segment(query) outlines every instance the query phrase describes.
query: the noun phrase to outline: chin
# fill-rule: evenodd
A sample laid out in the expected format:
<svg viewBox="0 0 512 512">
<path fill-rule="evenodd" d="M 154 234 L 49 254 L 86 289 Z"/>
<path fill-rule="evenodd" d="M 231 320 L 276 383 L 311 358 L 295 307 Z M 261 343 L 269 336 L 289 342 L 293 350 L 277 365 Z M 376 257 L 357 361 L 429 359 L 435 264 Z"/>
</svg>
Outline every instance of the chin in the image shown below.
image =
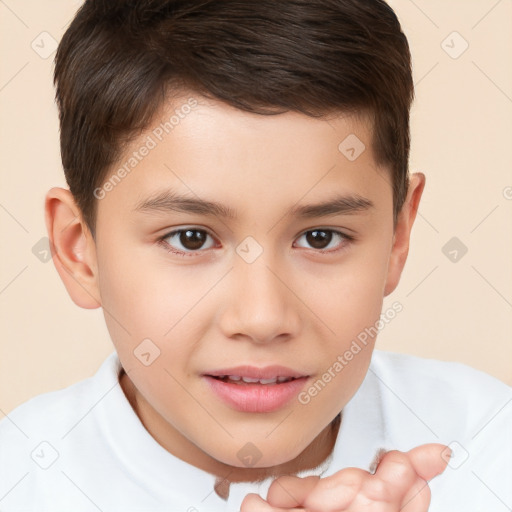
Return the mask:
<svg viewBox="0 0 512 512">
<path fill-rule="evenodd" d="M 294 451 L 290 453 L 281 450 L 276 454 L 277 449 L 272 446 L 262 446 L 262 443 L 254 442 L 239 443 L 235 442 L 232 450 L 219 452 L 211 451 L 208 452 L 211 457 L 224 464 L 234 467 L 248 469 L 260 469 L 269 468 L 288 463 L 298 455 Z M 272 454 L 269 456 L 265 455 Z"/>
</svg>

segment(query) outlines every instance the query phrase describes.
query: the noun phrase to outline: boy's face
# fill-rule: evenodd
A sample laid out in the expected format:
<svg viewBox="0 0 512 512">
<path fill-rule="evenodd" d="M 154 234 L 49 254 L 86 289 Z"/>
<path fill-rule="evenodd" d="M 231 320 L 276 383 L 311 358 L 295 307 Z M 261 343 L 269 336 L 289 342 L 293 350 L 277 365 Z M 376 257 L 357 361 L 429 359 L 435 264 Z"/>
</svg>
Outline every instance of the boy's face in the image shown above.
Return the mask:
<svg viewBox="0 0 512 512">
<path fill-rule="evenodd" d="M 145 133 L 131 143 L 106 180 L 128 161 L 126 176 L 98 194 L 95 244 L 86 232 L 87 250 L 82 252 L 91 272 L 75 276 L 103 306 L 109 332 L 127 374 L 122 385 L 148 430 L 169 450 L 189 462 L 214 460 L 233 466 L 274 467 L 298 456 L 325 429 L 358 389 L 367 371 L 375 341 L 370 336 L 349 362 L 344 355 L 361 333 L 378 322 L 384 297 L 396 287 L 407 253 L 409 234 L 414 216 L 405 206 L 394 234 L 392 190 L 388 171 L 375 165 L 371 149 L 370 125 L 351 116 L 317 120 L 297 113 L 263 116 L 242 112 L 224 104 L 197 98 L 199 103 L 192 109 L 180 108 L 187 100 L 174 102 Z M 293 384 L 229 384 L 207 376 L 218 371 L 246 365 L 261 368 L 279 364 L 304 377 Z M 417 207 L 423 182 L 414 174 L 411 188 L 416 188 L 409 202 Z M 170 119 L 176 109 L 182 115 L 169 133 L 158 126 Z M 201 201 L 217 203 L 232 216 L 195 203 Z M 338 201 L 325 209 L 304 207 Z M 308 391 L 317 381 L 317 392 Z M 177 195 L 190 201 L 176 201 Z"/>
</svg>

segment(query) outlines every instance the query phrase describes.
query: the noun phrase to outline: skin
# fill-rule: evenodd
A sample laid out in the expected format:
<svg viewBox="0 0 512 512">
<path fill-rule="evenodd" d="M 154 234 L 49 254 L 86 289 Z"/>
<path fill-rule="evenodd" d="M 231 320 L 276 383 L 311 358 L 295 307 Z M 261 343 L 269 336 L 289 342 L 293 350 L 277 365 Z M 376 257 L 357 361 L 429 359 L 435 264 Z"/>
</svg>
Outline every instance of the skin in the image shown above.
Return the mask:
<svg viewBox="0 0 512 512">
<path fill-rule="evenodd" d="M 447 446 L 434 443 L 417 447 L 405 453 L 395 450 L 387 452 L 380 461 L 374 474 L 358 468 L 349 468 L 341 470 L 329 477 L 321 478 L 314 476 L 303 478 L 291 476 L 282 476 L 275 480 L 269 488 L 266 501 L 256 494 L 248 494 L 241 505 L 241 512 L 277 512 L 306 510 L 310 512 L 360 512 L 364 510 L 370 510 L 374 512 L 428 512 L 431 495 L 427 482 L 445 470 L 448 459 L 441 455 Z"/>
<path fill-rule="evenodd" d="M 330 423 L 354 395 L 367 373 L 375 338 L 307 405 L 294 400 L 278 411 L 267 413 L 241 413 L 224 404 L 211 392 L 201 375 L 209 370 L 245 364 L 256 366 L 280 364 L 309 375 L 308 388 L 346 351 L 360 332 L 380 319 L 383 298 L 396 288 L 408 254 L 411 231 L 425 183 L 424 174 L 412 174 L 407 198 L 394 230 L 392 189 L 388 170 L 376 164 L 371 148 L 371 127 L 365 119 L 340 115 L 316 119 L 294 112 L 267 117 L 239 111 L 223 103 L 194 96 L 199 103 L 123 180 L 98 201 L 94 238 L 68 190 L 55 187 L 48 192 L 45 205 L 47 228 L 54 250 L 53 261 L 73 301 L 82 308 L 103 308 L 107 327 L 124 369 L 119 382 L 146 429 L 165 449 L 187 462 L 230 481 L 246 481 L 288 474 L 320 464 L 332 450 L 337 432 Z M 153 194 L 169 188 L 191 197 L 217 201 L 237 212 L 233 220 L 193 213 L 135 211 L 136 205 Z M 285 214 L 290 207 L 330 200 L 334 194 L 358 194 L 372 201 L 374 207 L 363 212 L 302 219 Z M 157 241 L 174 229 L 195 227 L 212 235 L 192 256 L 180 257 Z M 106 179 L 137 150 L 160 122 L 166 121 L 183 98 L 163 107 L 151 127 L 132 142 Z M 352 242 L 334 234 L 327 248 L 312 247 L 306 234 L 319 227 L 355 236 Z M 355 134 L 367 147 L 355 161 L 349 161 L 337 147 L 350 134 Z M 147 337 L 159 348 L 160 356 L 147 367 L 134 356 L 135 348 Z M 235 250 L 248 235 L 254 238 L 264 251 L 253 263 L 246 263 Z M 236 453 L 250 441 L 262 454 L 255 466 L 246 468 Z M 176 237 L 166 241 L 181 251 L 187 250 Z"/>
</svg>

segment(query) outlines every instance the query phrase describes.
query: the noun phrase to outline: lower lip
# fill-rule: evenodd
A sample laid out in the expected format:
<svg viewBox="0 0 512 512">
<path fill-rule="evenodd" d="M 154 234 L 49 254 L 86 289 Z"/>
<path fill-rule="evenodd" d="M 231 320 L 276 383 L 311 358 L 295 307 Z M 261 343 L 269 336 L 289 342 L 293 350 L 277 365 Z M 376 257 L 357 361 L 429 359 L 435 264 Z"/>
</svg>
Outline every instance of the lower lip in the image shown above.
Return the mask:
<svg viewBox="0 0 512 512">
<path fill-rule="evenodd" d="M 238 384 L 222 381 L 210 376 L 204 375 L 205 380 L 216 395 L 227 404 L 237 410 L 243 412 L 247 412 L 262 413 L 275 411 L 281 408 L 296 396 L 304 386 L 307 376 L 286 382 L 277 384 Z"/>
</svg>

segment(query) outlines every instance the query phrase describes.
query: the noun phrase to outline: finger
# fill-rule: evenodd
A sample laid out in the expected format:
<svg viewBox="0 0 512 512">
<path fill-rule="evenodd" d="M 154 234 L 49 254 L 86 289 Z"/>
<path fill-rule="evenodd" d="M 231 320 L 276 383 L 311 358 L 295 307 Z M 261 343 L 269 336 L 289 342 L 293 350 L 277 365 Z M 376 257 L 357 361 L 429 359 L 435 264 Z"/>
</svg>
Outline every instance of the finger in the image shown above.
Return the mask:
<svg viewBox="0 0 512 512">
<path fill-rule="evenodd" d="M 430 443 L 415 448 L 407 452 L 410 460 L 418 476 L 427 481 L 442 473 L 446 469 L 449 458 L 446 455 L 447 446 L 436 443 Z"/>
<path fill-rule="evenodd" d="M 378 465 L 375 474 L 365 481 L 364 491 L 369 499 L 392 503 L 401 503 L 409 488 L 414 484 L 418 477 L 408 454 L 393 449 L 385 454 Z"/>
<path fill-rule="evenodd" d="M 258 495 L 253 493 L 251 493 L 246 495 L 241 505 L 240 512 L 285 512 L 281 509 L 277 509 L 268 504 L 265 500 Z"/>
<path fill-rule="evenodd" d="M 406 494 L 400 506 L 400 512 L 427 512 L 429 508 L 431 499 L 431 492 L 427 482 L 423 478 L 417 477 L 416 481 Z"/>
<path fill-rule="evenodd" d="M 446 465 L 440 454 L 447 448 L 443 445 L 437 444 L 427 444 L 415 448 L 405 453 L 394 450 L 386 453 L 381 460 L 374 476 L 379 480 L 371 479 L 366 481 L 363 491 L 369 499 L 378 500 L 389 503 L 401 504 L 401 510 L 407 506 L 407 511 L 423 511 L 428 510 L 431 496 L 427 481 L 444 470 Z"/>
<path fill-rule="evenodd" d="M 316 512 L 334 512 L 347 509 L 354 501 L 361 490 L 365 479 L 371 476 L 368 472 L 357 468 L 346 468 L 328 477 L 319 479 L 318 483 L 305 499 L 303 504 L 303 508 Z"/>
<path fill-rule="evenodd" d="M 285 508 L 298 507 L 302 505 L 306 497 L 314 488 L 319 480 L 318 476 L 301 477 L 287 476 L 282 476 L 273 481 L 267 493 L 267 501 L 271 506 Z"/>
</svg>

